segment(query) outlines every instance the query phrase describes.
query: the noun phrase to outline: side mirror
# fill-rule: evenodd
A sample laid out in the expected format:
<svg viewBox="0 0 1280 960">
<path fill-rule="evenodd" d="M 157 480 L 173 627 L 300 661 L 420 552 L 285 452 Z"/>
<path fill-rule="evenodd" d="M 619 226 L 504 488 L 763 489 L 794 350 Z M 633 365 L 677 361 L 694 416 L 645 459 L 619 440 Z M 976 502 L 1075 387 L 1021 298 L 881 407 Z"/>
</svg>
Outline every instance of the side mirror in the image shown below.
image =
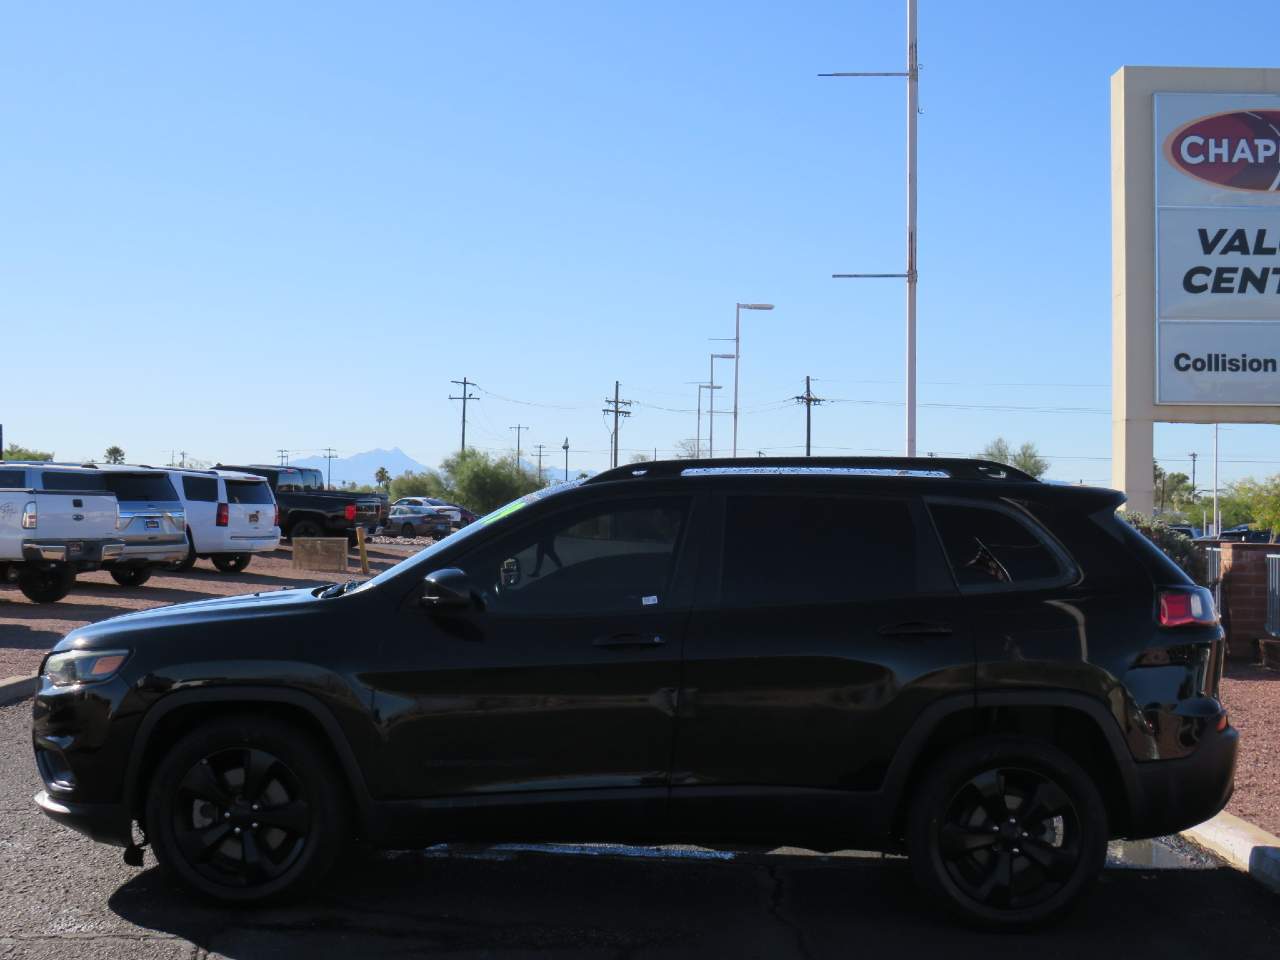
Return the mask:
<svg viewBox="0 0 1280 960">
<path fill-rule="evenodd" d="M 429 609 L 461 609 L 471 606 L 473 602 L 473 594 L 467 574 L 459 568 L 444 568 L 428 574 L 424 579 L 420 605 Z"/>
</svg>

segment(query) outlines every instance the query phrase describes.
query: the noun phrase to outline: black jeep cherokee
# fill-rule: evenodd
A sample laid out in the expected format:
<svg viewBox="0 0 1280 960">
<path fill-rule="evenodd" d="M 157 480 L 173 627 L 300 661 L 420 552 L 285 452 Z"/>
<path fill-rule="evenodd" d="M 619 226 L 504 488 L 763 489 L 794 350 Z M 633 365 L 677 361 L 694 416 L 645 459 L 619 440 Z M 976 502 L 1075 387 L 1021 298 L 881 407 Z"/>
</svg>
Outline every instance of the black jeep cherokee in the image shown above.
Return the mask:
<svg viewBox="0 0 1280 960">
<path fill-rule="evenodd" d="M 349 837 L 390 848 L 457 840 L 678 842 L 904 850 L 930 898 L 985 926 L 1024 926 L 1062 913 L 1100 873 L 1108 838 L 1165 835 L 1215 815 L 1231 794 L 1237 738 L 1217 697 L 1225 647 L 1211 598 L 1114 513 L 1123 497 L 1108 490 L 1042 484 L 1010 468 L 974 460 L 660 461 L 529 494 L 369 581 L 182 604 L 123 616 L 72 631 L 45 660 L 34 708 L 33 747 L 46 788 L 35 800 L 52 817 L 139 858 L 135 821 L 164 869 L 199 893 L 244 902 L 297 890 L 323 876 Z"/>
</svg>

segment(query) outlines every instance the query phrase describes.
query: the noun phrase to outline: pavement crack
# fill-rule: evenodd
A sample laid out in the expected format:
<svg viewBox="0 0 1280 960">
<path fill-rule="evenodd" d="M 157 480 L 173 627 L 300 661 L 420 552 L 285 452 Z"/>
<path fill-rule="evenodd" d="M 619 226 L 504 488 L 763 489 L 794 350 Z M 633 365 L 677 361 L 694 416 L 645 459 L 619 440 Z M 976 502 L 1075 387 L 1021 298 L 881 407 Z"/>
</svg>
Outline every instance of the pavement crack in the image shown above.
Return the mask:
<svg viewBox="0 0 1280 960">
<path fill-rule="evenodd" d="M 781 875 L 778 864 L 766 864 L 765 869 L 771 884 L 769 899 L 769 912 L 783 927 L 792 933 L 800 956 L 806 960 L 811 960 L 812 956 L 800 925 L 784 913 L 784 901 L 786 881 Z"/>
</svg>

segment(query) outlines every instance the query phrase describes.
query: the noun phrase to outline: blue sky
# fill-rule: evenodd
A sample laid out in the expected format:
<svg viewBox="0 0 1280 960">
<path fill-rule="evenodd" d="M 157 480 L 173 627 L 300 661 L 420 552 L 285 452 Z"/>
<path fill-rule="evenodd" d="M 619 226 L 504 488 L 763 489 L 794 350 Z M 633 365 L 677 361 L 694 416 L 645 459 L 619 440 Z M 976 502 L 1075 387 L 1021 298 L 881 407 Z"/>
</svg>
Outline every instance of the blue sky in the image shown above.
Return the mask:
<svg viewBox="0 0 1280 960">
<path fill-rule="evenodd" d="M 428 464 L 457 448 L 460 413 L 448 381 L 466 376 L 480 384 L 467 439 L 494 452 L 511 448 L 520 422 L 525 445 L 572 443 L 574 465 L 604 467 L 609 443 L 601 403 L 617 378 L 636 405 L 622 432 L 623 449 L 666 452 L 694 431 L 695 380 L 706 378 L 713 337 L 732 336 L 734 301 L 774 301 L 775 312 L 744 315 L 740 452 L 794 453 L 803 440 L 803 408 L 786 402 L 811 374 L 818 395 L 838 400 L 813 411 L 818 452 L 895 453 L 901 449 L 902 291 L 900 281 L 832 281 L 830 273 L 902 269 L 904 91 L 900 80 L 818 80 L 819 71 L 903 67 L 903 3 L 241 3 L 81 6 L 7 4 L 0 42 L 0 318 L 6 338 L 4 436 L 78 458 L 118 442 L 135 461 L 162 462 L 174 448 L 208 460 L 275 460 L 275 449 L 355 451 L 397 445 Z M 1110 443 L 1109 75 L 1122 64 L 1258 66 L 1275 62 L 1267 22 L 1272 5 L 1245 2 L 1218 19 L 1191 2 L 921 4 L 919 449 L 969 455 L 996 436 L 1037 442 L 1060 479 L 1108 482 Z M 1223 478 L 1280 471 L 1275 426 L 1223 429 Z M 1161 426 L 1156 454 L 1177 470 L 1195 449 L 1206 481 L 1212 428 Z"/>
</svg>

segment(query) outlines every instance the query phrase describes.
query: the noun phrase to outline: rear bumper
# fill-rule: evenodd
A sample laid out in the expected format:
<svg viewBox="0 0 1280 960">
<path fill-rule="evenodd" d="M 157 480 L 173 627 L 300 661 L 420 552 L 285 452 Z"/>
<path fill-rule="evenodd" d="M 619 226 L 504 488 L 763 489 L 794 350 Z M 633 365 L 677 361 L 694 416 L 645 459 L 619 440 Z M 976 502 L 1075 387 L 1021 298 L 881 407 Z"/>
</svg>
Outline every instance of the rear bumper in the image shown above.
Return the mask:
<svg viewBox="0 0 1280 960">
<path fill-rule="evenodd" d="M 42 790 L 33 797 L 35 802 L 46 815 L 55 821 L 88 836 L 95 841 L 123 847 L 132 843 L 132 822 L 121 803 L 79 803 L 51 797 L 47 790 Z"/>
<path fill-rule="evenodd" d="M 189 550 L 185 535 L 173 537 L 167 537 L 133 543 L 126 541 L 120 555 L 115 559 L 121 563 L 163 563 L 185 559 Z"/>
<path fill-rule="evenodd" d="M 1183 830 L 1212 818 L 1224 808 L 1232 795 L 1239 736 L 1238 731 L 1230 727 L 1222 731 L 1205 734 L 1194 754 L 1180 759 L 1142 762 L 1135 764 L 1138 798 L 1126 836 L 1135 839 L 1167 835 Z"/>
<path fill-rule="evenodd" d="M 22 545 L 22 553 L 25 560 L 30 563 L 49 562 L 68 562 L 82 564 L 92 564 L 119 559 L 124 549 L 124 542 L 118 541 L 69 540 L 51 540 L 24 541 Z"/>
</svg>

